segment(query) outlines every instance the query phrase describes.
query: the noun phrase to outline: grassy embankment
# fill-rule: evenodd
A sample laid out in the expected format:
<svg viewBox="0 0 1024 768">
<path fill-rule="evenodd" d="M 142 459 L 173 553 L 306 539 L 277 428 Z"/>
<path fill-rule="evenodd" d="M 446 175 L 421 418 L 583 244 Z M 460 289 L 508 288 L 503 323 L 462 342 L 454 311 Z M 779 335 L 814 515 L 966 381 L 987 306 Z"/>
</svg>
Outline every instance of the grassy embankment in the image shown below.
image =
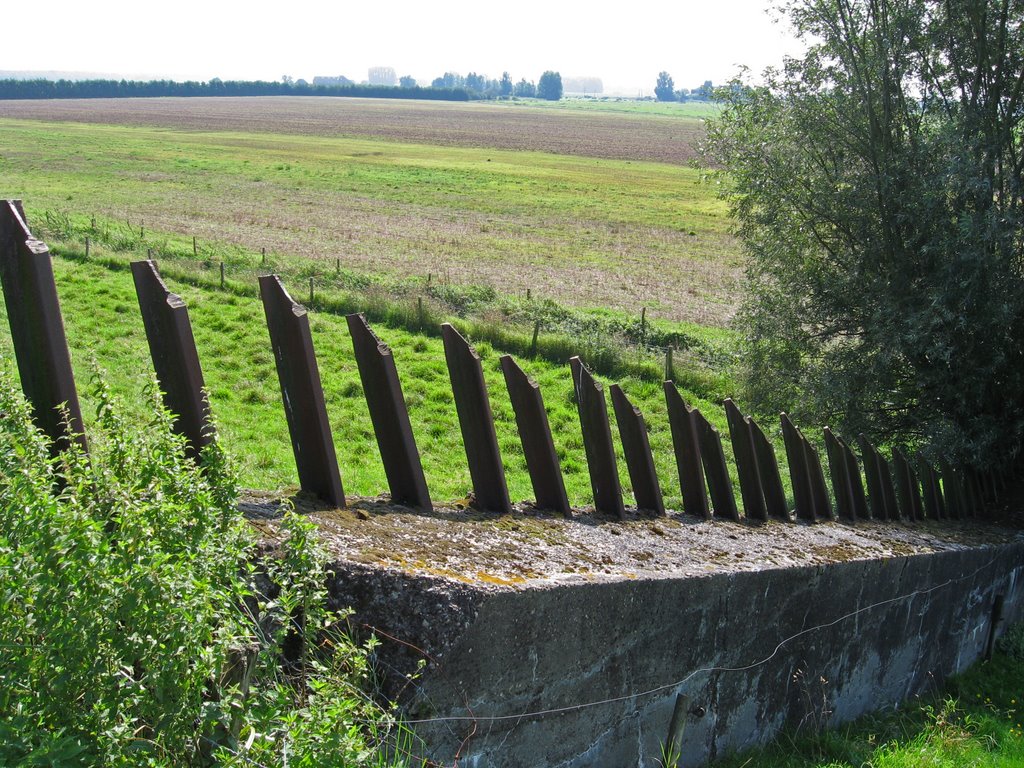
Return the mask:
<svg viewBox="0 0 1024 768">
<path fill-rule="evenodd" d="M 733 301 L 729 279 L 688 288 L 678 268 L 697 264 L 718 275 L 737 259 L 720 204 L 690 168 L 477 149 L 427 147 L 383 141 L 170 131 L 106 126 L 0 121 L 0 189 L 25 199 L 32 224 L 54 244 L 56 274 L 77 373 L 85 382 L 94 356 L 114 386 L 136 404 L 150 366 L 130 275 L 119 268 L 151 251 L 190 307 L 204 369 L 227 450 L 240 461 L 243 485 L 262 488 L 289 487 L 295 474 L 255 278 L 260 271 L 279 272 L 297 300 L 307 302 L 309 277 L 317 283 L 313 331 L 347 491 L 367 496 L 386 489 L 342 314 L 365 309 L 395 353 L 432 492 L 437 499 L 461 498 L 470 486 L 437 329 L 440 320 L 460 318 L 483 354 L 513 499 L 533 496 L 497 360 L 502 351 L 528 356 L 535 322 L 542 322 L 537 359 L 523 364 L 543 387 L 572 502 L 588 503 L 590 492 L 566 359 L 576 352 L 617 378 L 646 415 L 667 501 L 678 508 L 680 500 L 660 382 L 661 357 L 635 351 L 635 343 L 677 346 L 676 371 L 687 397 L 725 429 L 717 402 L 729 393 L 733 335 L 719 327 L 654 319 L 709 300 Z M 641 327 L 629 261 L 638 242 L 662 281 L 650 287 L 650 321 Z M 225 262 L 229 291 L 219 291 L 219 263 Z M 91 236 L 91 263 L 82 262 L 84 237 Z M 597 309 L 604 295 L 613 296 L 612 308 Z M 533 286 L 529 301 L 517 285 Z M 199 232 L 199 247 L 193 255 L 192 234 Z M 680 252 L 678 236 L 691 247 Z"/>
</svg>

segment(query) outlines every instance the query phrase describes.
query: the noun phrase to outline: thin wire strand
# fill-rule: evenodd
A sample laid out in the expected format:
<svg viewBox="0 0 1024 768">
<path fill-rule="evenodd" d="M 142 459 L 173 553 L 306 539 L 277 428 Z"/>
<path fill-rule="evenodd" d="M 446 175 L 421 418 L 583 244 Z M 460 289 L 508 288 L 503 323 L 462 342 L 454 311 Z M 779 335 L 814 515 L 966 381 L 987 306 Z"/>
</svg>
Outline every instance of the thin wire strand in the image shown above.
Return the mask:
<svg viewBox="0 0 1024 768">
<path fill-rule="evenodd" d="M 708 667 L 695 670 L 679 680 L 639 692 L 601 700 L 536 711 L 506 715 L 457 716 L 402 720 L 402 724 L 409 725 L 450 722 L 495 722 L 543 717 L 577 711 L 645 697 L 681 686 L 697 675 L 703 673 L 747 671 L 767 663 L 777 656 L 781 649 L 790 642 L 804 635 L 833 626 L 858 615 L 882 606 L 933 592 L 959 582 L 974 578 L 979 573 L 995 564 L 996 557 L 967 575 L 951 579 L 927 589 L 921 589 L 861 607 L 829 622 L 804 629 L 780 641 L 770 655 L 747 665 L 736 667 Z"/>
</svg>

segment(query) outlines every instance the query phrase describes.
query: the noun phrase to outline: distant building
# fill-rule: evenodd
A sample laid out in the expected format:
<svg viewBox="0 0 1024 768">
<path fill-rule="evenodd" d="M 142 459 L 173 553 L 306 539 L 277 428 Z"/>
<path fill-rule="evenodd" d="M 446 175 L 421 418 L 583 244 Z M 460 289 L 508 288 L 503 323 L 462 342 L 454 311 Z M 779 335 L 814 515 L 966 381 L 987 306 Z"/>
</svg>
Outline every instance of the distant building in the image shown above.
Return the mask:
<svg viewBox="0 0 1024 768">
<path fill-rule="evenodd" d="M 603 93 L 603 84 L 601 78 L 595 77 L 562 77 L 563 91 L 566 94 L 581 95 L 599 95 Z"/>
</svg>

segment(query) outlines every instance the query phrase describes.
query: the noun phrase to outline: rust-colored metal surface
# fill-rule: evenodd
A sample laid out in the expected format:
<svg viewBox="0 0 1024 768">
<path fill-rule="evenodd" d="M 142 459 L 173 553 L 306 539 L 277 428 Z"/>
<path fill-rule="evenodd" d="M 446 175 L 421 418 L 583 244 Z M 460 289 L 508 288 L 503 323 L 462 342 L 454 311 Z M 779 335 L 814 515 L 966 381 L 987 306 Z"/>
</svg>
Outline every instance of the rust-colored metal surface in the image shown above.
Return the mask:
<svg viewBox="0 0 1024 768">
<path fill-rule="evenodd" d="M 684 512 L 705 519 L 711 519 L 711 511 L 705 486 L 705 479 L 702 461 L 699 428 L 692 409 L 686 404 L 672 381 L 664 381 L 664 388 L 676 463 L 682 492 Z"/>
<path fill-rule="evenodd" d="M 606 402 L 603 390 L 579 357 L 571 357 L 570 364 L 572 377 L 595 505 L 598 511 L 624 518 L 625 514 Z"/>
<path fill-rule="evenodd" d="M 693 409 L 692 414 L 699 434 L 702 461 L 712 503 L 714 517 L 736 521 L 740 520 L 720 434 L 705 418 L 698 409 Z"/>
<path fill-rule="evenodd" d="M 174 416 L 174 429 L 186 438 L 188 453 L 196 459 L 213 437 L 208 401 L 204 391 L 204 380 L 186 305 L 179 296 L 169 291 L 159 274 L 156 263 L 151 260 L 131 262 L 132 273 L 151 356 L 165 406 Z"/>
<path fill-rule="evenodd" d="M 558 458 L 539 386 L 519 367 L 510 355 L 502 355 L 500 362 L 513 409 L 536 501 L 536 506 L 541 509 L 548 509 L 567 514 L 571 511 Z"/>
<path fill-rule="evenodd" d="M 347 320 L 363 390 L 388 483 L 392 502 L 425 510 L 433 508 L 392 352 L 389 347 L 376 336 L 361 314 L 349 314 Z"/>
<path fill-rule="evenodd" d="M 665 515 L 664 502 L 652 455 L 645 421 L 639 409 L 631 403 L 618 384 L 613 384 L 610 388 L 612 401 L 633 492 L 639 509 L 653 510 L 660 515 Z"/>
<path fill-rule="evenodd" d="M 744 418 L 749 426 L 758 468 L 758 475 L 760 479 L 763 493 L 766 511 L 769 517 L 785 521 L 791 521 L 792 517 L 788 508 L 786 497 L 774 448 L 761 428 L 750 416 Z"/>
<path fill-rule="evenodd" d="M 259 277 L 260 290 L 281 388 L 285 411 L 301 488 L 338 507 L 345 506 L 345 499 L 306 310 L 292 299 L 276 274 Z"/>
<path fill-rule="evenodd" d="M 503 513 L 511 512 L 511 506 L 480 358 L 472 347 L 451 324 L 446 323 L 441 326 L 445 355 L 473 486 L 474 505 L 481 510 Z"/>
<path fill-rule="evenodd" d="M 795 502 L 795 509 L 797 517 L 808 522 L 813 522 L 817 519 L 811 477 L 812 472 L 803 436 L 786 413 L 781 413 L 780 420 Z"/>
<path fill-rule="evenodd" d="M 856 514 L 846 452 L 840 440 L 829 428 L 825 427 L 823 431 L 831 478 L 839 518 L 846 521 L 851 522 L 856 521 Z"/>
<path fill-rule="evenodd" d="M 79 403 L 48 249 L 46 245 L 31 235 L 20 200 L 0 201 L 0 275 L 22 388 L 32 408 L 35 422 L 51 441 L 51 452 L 56 453 L 68 446 L 71 435 L 83 449 L 87 449 Z M 62 404 L 69 416 L 67 425 L 61 411 Z"/>
<path fill-rule="evenodd" d="M 768 516 L 761 479 L 758 468 L 757 456 L 750 425 L 732 399 L 726 399 L 724 403 L 737 470 L 745 516 L 750 519 L 767 520 Z"/>
<path fill-rule="evenodd" d="M 920 487 L 917 477 L 904 451 L 897 447 L 893 451 L 893 462 L 895 473 L 896 492 L 902 517 L 907 520 L 914 521 L 923 519 L 923 512 Z"/>
</svg>

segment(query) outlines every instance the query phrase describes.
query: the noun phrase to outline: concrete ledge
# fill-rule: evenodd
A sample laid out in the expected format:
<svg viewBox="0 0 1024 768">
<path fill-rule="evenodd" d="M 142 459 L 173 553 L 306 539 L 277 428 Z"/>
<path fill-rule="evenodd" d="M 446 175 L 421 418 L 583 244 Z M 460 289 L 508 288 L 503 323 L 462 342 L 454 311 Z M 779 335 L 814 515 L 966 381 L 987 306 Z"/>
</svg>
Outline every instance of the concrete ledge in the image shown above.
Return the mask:
<svg viewBox="0 0 1024 768">
<path fill-rule="evenodd" d="M 612 562 L 605 572 L 547 569 L 543 559 L 531 574 L 513 580 L 525 547 L 508 527 L 536 523 L 523 516 L 467 518 L 449 530 L 447 515 L 418 516 L 369 510 L 313 513 L 338 555 L 330 593 L 336 604 L 355 607 L 354 623 L 381 631 L 381 668 L 389 672 L 388 693 L 399 694 L 421 742 L 422 755 L 442 765 L 520 767 L 655 766 L 678 692 L 689 696 L 694 713 L 687 719 L 682 764 L 689 766 L 772 738 L 785 724 L 842 722 L 926 691 L 973 662 L 985 650 L 994 595 L 1005 594 L 1007 622 L 1024 617 L 1024 537 L 1004 529 L 931 523 L 897 528 L 880 524 L 753 527 L 736 524 L 634 520 L 597 525 L 588 533 L 622 550 L 624 564 Z M 649 537 L 658 543 L 671 569 L 636 570 L 626 554 Z M 478 554 L 476 575 L 453 560 L 451 535 L 466 536 Z M 748 557 L 717 557 L 701 572 L 699 559 L 718 549 L 718 539 L 741 544 Z M 392 529 L 392 545 L 384 558 L 370 530 L 378 523 Z M 587 524 L 586 520 L 548 521 L 568 538 L 564 546 L 577 555 L 570 528 Z M 809 553 L 814 540 L 831 542 L 835 563 Z M 788 552 L 787 567 L 771 566 L 772 553 Z M 418 679 L 405 679 L 421 659 L 427 663 Z M 502 570 L 501 541 L 513 566 Z M 688 541 L 690 553 L 676 551 Z"/>
</svg>

